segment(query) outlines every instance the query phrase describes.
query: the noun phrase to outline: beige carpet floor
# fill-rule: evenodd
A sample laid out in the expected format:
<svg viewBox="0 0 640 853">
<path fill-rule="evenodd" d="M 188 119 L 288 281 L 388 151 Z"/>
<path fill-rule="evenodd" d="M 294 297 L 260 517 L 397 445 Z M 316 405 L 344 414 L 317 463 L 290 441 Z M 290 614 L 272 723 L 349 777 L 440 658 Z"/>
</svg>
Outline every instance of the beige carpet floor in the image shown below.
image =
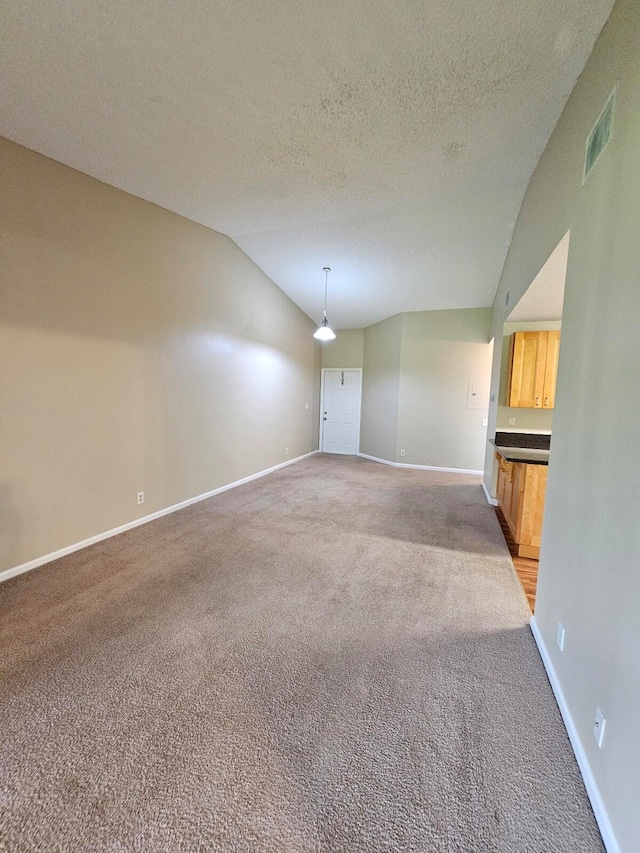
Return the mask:
<svg viewBox="0 0 640 853">
<path fill-rule="evenodd" d="M 7 851 L 343 851 L 592 853 L 603 849 L 576 765 L 528 625 L 529 612 L 492 507 L 486 504 L 476 477 L 395 469 L 360 459 L 317 456 L 1 584 L 2 688 L 0 699 L 0 850 Z"/>
</svg>

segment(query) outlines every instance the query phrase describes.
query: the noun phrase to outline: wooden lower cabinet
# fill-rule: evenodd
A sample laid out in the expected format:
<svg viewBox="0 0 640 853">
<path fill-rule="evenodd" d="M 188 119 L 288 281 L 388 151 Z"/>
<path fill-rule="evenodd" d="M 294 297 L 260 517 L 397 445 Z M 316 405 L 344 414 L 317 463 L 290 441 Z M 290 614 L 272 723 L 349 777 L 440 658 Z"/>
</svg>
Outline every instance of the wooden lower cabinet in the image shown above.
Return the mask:
<svg viewBox="0 0 640 853">
<path fill-rule="evenodd" d="M 518 549 L 518 556 L 539 558 L 544 511 L 548 466 L 508 461 L 496 452 L 498 468 L 497 499 Z"/>
</svg>

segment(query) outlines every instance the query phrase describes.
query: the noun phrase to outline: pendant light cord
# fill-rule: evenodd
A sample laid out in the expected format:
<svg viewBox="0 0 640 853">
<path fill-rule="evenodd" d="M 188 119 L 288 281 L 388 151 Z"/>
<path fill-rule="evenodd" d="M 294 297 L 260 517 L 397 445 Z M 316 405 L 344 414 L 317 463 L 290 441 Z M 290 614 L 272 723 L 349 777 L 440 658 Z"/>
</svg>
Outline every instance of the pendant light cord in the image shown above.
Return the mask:
<svg viewBox="0 0 640 853">
<path fill-rule="evenodd" d="M 324 310 L 323 314 L 325 322 L 327 317 L 327 306 L 328 284 L 328 272 L 332 271 L 328 266 L 322 269 L 325 273 L 325 291 Z"/>
<path fill-rule="evenodd" d="M 336 336 L 332 329 L 330 328 L 327 317 L 328 287 L 328 273 L 332 270 L 329 266 L 322 269 L 325 273 L 325 295 L 323 317 L 319 327 L 312 337 L 323 342 L 334 340 Z"/>
</svg>

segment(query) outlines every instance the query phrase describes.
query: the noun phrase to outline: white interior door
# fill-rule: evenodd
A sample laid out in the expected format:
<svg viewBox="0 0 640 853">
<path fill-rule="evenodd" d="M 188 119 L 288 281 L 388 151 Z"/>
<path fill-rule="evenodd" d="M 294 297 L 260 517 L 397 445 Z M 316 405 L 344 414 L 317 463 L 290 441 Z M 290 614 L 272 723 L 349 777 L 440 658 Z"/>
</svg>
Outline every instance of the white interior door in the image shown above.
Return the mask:
<svg viewBox="0 0 640 853">
<path fill-rule="evenodd" d="M 322 452 L 354 455 L 358 454 L 359 442 L 361 392 L 361 370 L 350 370 L 328 369 L 323 372 L 324 383 L 323 387 L 322 428 Z"/>
</svg>

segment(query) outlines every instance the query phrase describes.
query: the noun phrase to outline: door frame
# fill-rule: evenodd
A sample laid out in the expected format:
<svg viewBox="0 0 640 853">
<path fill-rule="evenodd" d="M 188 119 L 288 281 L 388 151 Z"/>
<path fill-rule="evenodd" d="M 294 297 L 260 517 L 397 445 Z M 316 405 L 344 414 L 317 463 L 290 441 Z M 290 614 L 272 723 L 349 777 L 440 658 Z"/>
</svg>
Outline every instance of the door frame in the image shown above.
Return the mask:
<svg viewBox="0 0 640 853">
<path fill-rule="evenodd" d="M 321 368 L 321 375 L 320 403 L 319 416 L 319 452 L 323 452 L 323 440 L 324 422 L 323 418 L 324 408 L 325 380 L 325 374 L 329 371 L 354 371 L 360 373 L 359 390 L 359 415 L 357 428 L 356 449 L 355 455 L 359 455 L 360 445 L 360 437 L 362 410 L 362 380 L 363 368 L 339 367 L 334 368 Z M 345 456 L 350 454 L 341 454 Z"/>
</svg>

